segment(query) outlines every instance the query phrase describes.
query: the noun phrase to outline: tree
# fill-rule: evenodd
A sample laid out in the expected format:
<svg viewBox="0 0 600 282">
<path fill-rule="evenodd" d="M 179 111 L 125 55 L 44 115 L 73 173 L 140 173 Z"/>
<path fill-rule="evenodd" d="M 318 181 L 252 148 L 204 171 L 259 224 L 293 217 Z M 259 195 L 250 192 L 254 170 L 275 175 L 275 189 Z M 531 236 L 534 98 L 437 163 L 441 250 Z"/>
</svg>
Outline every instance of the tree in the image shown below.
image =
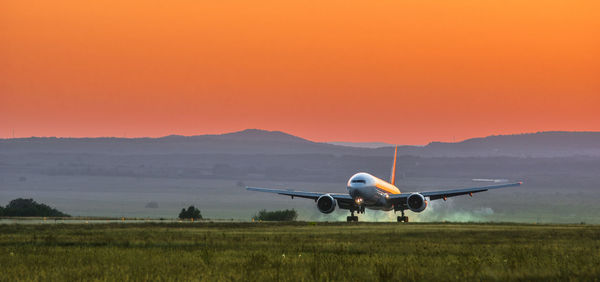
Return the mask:
<svg viewBox="0 0 600 282">
<path fill-rule="evenodd" d="M 269 211 L 267 211 L 263 209 L 263 210 L 259 211 L 253 218 L 254 220 L 265 221 L 295 221 L 298 215 L 297 212 L 293 209 L 289 210 Z"/>
<path fill-rule="evenodd" d="M 69 215 L 59 211 L 44 204 L 38 203 L 32 199 L 27 199 L 20 198 L 12 200 L 6 207 L 0 209 L 0 215 L 5 216 L 11 216 L 34 217 L 69 217 Z"/>
<path fill-rule="evenodd" d="M 183 208 L 180 213 L 179 216 L 180 219 L 202 219 L 202 216 L 200 210 L 196 208 L 192 205 L 193 206 L 188 207 L 188 209 Z"/>
</svg>

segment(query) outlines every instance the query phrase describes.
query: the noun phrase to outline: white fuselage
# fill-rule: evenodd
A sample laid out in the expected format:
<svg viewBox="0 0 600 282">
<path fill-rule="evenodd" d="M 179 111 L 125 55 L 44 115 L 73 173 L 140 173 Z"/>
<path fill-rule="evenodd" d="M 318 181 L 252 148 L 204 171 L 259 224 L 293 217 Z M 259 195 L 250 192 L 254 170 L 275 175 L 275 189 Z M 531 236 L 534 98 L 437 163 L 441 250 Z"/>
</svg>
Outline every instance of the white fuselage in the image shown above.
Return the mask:
<svg viewBox="0 0 600 282">
<path fill-rule="evenodd" d="M 395 186 L 368 173 L 361 172 L 355 174 L 348 180 L 347 187 L 349 194 L 359 206 L 363 206 L 366 208 L 376 210 L 383 210 L 388 211 L 393 209 L 393 205 L 389 203 L 388 198 L 390 194 L 401 194 L 400 190 Z"/>
</svg>

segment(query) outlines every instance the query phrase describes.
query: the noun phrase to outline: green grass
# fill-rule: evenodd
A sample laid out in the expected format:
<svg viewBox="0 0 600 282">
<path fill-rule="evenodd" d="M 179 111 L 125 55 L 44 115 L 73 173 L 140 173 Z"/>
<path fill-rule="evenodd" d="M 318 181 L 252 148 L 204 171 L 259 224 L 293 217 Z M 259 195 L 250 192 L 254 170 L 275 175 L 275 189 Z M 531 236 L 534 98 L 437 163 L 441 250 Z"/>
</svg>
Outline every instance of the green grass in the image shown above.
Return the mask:
<svg viewBox="0 0 600 282">
<path fill-rule="evenodd" d="M 344 280 L 367 281 L 413 280 L 599 280 L 600 274 L 600 226 L 576 225 L 455 224 L 334 223 L 201 223 L 139 224 L 70 224 L 0 225 L 0 281 L 29 280 L 226 280 L 300 280 L 311 281 Z"/>
</svg>

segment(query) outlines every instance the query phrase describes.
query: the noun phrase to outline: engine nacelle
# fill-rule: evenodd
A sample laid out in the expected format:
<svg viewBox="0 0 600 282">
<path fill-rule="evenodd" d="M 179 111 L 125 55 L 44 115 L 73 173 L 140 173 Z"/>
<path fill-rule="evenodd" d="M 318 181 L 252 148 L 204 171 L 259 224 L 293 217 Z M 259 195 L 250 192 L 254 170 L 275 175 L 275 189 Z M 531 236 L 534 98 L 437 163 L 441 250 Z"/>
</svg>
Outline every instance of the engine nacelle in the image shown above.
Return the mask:
<svg viewBox="0 0 600 282">
<path fill-rule="evenodd" d="M 317 206 L 320 212 L 327 214 L 328 214 L 334 211 L 336 206 L 336 201 L 330 194 L 326 194 L 321 196 L 317 199 Z"/>
<path fill-rule="evenodd" d="M 427 202 L 424 196 L 418 193 L 412 193 L 407 199 L 407 204 L 410 210 L 414 212 L 422 212 L 427 206 Z"/>
</svg>

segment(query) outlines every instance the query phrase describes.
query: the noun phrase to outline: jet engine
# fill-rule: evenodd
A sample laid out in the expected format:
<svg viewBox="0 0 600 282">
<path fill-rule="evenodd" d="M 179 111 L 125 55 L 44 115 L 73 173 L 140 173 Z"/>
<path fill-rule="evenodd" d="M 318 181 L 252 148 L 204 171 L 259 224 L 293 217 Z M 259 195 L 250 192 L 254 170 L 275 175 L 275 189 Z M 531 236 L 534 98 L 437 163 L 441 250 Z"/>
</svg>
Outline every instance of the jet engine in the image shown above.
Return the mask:
<svg viewBox="0 0 600 282">
<path fill-rule="evenodd" d="M 327 214 L 333 212 L 336 206 L 336 201 L 331 195 L 327 194 L 320 196 L 317 200 L 317 206 L 320 212 Z"/>
<path fill-rule="evenodd" d="M 407 199 L 407 204 L 410 210 L 414 212 L 422 212 L 427 206 L 427 201 L 426 201 L 424 196 L 418 193 L 412 193 Z"/>
</svg>

